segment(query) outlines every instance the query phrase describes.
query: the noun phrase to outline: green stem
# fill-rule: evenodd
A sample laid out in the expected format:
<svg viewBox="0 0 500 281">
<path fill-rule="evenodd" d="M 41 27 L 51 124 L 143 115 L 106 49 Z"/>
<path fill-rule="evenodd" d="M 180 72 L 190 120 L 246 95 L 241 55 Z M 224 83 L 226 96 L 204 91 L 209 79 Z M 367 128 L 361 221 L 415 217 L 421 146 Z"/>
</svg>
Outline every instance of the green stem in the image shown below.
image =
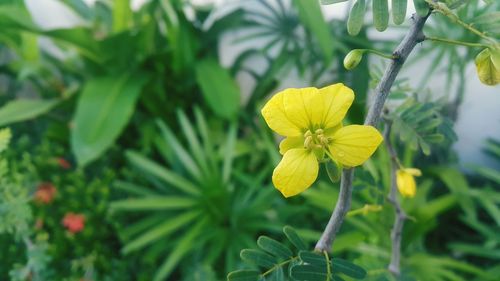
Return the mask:
<svg viewBox="0 0 500 281">
<path fill-rule="evenodd" d="M 388 59 L 395 59 L 395 56 L 387 54 L 385 54 L 379 51 L 371 49 L 360 49 L 360 50 L 377 55 L 378 56 Z"/>
<path fill-rule="evenodd" d="M 299 257 L 292 257 L 292 258 L 282 262 L 278 264 L 277 264 L 265 272 L 260 275 L 263 277 L 264 277 L 279 268 L 297 259 Z"/>
<path fill-rule="evenodd" d="M 327 265 L 327 280 L 325 281 L 330 281 L 330 276 L 331 278 L 332 274 L 330 266 L 330 262 L 329 258 L 328 253 L 327 251 L 323 251 L 323 253 L 327 262 L 326 267 Z"/>
<path fill-rule="evenodd" d="M 425 39 L 426 40 L 445 43 L 449 44 L 465 46 L 469 47 L 488 48 L 489 46 L 485 44 L 480 43 L 476 43 L 466 42 L 448 39 L 435 37 L 430 36 L 426 36 Z"/>
<path fill-rule="evenodd" d="M 432 0 L 425 0 L 426 2 L 433 10 L 442 14 L 448 18 L 453 22 L 457 23 L 458 24 L 464 28 L 484 39 L 494 44 L 494 45 L 498 44 L 496 40 L 488 36 L 483 32 L 475 28 L 470 24 L 464 22 L 460 20 L 458 16 L 449 9 L 446 5 L 441 3 L 437 3 Z"/>
</svg>

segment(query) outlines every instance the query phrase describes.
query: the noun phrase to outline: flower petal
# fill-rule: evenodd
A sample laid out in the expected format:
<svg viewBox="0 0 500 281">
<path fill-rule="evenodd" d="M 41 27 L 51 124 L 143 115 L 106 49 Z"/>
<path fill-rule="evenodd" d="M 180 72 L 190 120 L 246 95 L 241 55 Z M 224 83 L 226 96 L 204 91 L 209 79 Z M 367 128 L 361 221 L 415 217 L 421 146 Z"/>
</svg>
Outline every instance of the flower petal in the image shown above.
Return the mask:
<svg viewBox="0 0 500 281">
<path fill-rule="evenodd" d="M 341 122 L 344 118 L 354 99 L 354 94 L 353 90 L 346 86 L 341 83 L 339 83 L 319 89 L 320 95 L 322 98 L 322 123 L 324 128 L 328 128 L 336 126 Z"/>
<path fill-rule="evenodd" d="M 397 184 L 398 189 L 400 193 L 403 197 L 414 197 L 416 193 L 416 183 L 414 177 L 409 173 L 404 170 L 398 170 L 396 174 Z"/>
<path fill-rule="evenodd" d="M 319 165 L 315 155 L 310 151 L 300 148 L 302 149 L 291 149 L 287 151 L 278 165 L 274 170 L 272 178 L 274 186 L 286 197 L 289 197 L 297 194 L 305 190 L 313 184 L 318 175 Z"/>
<path fill-rule="evenodd" d="M 317 110 L 320 109 L 324 106 L 319 98 L 319 90 L 312 87 L 297 89 L 294 88 L 283 90 L 284 95 L 283 98 L 284 106 L 287 118 L 297 126 L 302 129 L 311 129 L 312 125 L 316 122 L 319 124 L 321 117 L 321 112 Z"/>
<path fill-rule="evenodd" d="M 335 160 L 345 166 L 352 167 L 363 164 L 375 151 L 384 138 L 381 135 L 378 130 L 371 126 L 359 125 L 350 125 L 337 130 L 336 132 L 332 137 L 333 140 L 329 146 L 330 153 Z"/>
<path fill-rule="evenodd" d="M 285 92 L 282 91 L 273 96 L 266 104 L 262 109 L 261 112 L 267 124 L 272 130 L 281 135 L 286 136 L 298 136 L 303 134 L 300 129 L 293 123 L 289 120 L 285 112 L 283 97 Z"/>
<path fill-rule="evenodd" d="M 285 154 L 288 150 L 296 148 L 304 148 L 304 137 L 302 136 L 298 136 L 300 137 L 288 137 L 284 139 L 280 142 L 279 149 L 280 154 Z"/>
</svg>

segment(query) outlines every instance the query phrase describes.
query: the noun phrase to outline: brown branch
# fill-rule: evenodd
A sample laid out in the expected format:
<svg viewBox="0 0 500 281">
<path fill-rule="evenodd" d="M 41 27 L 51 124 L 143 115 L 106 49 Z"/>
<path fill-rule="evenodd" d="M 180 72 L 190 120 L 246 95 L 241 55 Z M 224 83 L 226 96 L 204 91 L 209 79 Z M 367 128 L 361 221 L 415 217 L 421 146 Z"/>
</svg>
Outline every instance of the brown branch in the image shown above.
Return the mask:
<svg viewBox="0 0 500 281">
<path fill-rule="evenodd" d="M 412 23 L 409 28 L 408 32 L 393 53 L 394 57 L 384 73 L 378 86 L 376 87 L 374 100 L 370 107 L 364 123 L 366 125 L 376 126 L 379 120 L 386 100 L 392 86 L 404 63 L 416 45 L 424 40 L 423 27 L 430 13 L 424 17 L 414 14 L 412 17 Z M 315 246 L 315 250 L 320 251 L 330 251 L 337 232 L 340 228 L 346 214 L 350 207 L 352 192 L 352 185 L 354 170 L 353 168 L 343 170 L 342 174 L 339 197 L 337 203 L 328 223 L 323 233 Z"/>
</svg>

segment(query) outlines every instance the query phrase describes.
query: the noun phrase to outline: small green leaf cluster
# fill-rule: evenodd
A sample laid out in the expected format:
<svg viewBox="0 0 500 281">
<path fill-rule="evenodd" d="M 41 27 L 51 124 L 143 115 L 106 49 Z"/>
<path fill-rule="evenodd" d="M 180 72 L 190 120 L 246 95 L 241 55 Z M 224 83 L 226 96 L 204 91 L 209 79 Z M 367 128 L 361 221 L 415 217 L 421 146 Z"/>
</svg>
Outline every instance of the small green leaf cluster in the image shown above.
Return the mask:
<svg viewBox="0 0 500 281">
<path fill-rule="evenodd" d="M 410 148 L 414 150 L 420 149 L 426 155 L 431 154 L 431 145 L 435 144 L 439 144 L 446 140 L 453 141 L 457 138 L 453 130 L 451 121 L 445 116 L 441 114 L 441 108 L 438 104 L 430 102 L 422 103 L 410 97 L 390 114 L 389 118 L 393 120 L 393 129 L 398 134 L 401 141 L 407 143 Z"/>
<path fill-rule="evenodd" d="M 247 269 L 234 271 L 228 274 L 227 281 L 261 281 L 270 280 L 283 281 L 287 280 L 306 281 L 327 281 L 331 280 L 340 281 L 344 280 L 342 276 L 347 276 L 354 279 L 364 279 L 366 275 L 366 271 L 362 268 L 346 260 L 338 258 L 334 258 L 330 259 L 328 253 L 313 252 L 307 250 L 307 246 L 302 239 L 293 228 L 289 226 L 284 226 L 283 231 L 288 241 L 294 248 L 289 247 L 283 243 L 266 236 L 262 236 L 258 238 L 257 243 L 259 249 L 245 249 L 241 251 L 240 256 L 245 262 L 258 268 L 259 269 Z"/>
<path fill-rule="evenodd" d="M 369 0 L 356 0 L 354 4 L 352 5 L 347 22 L 347 29 L 349 34 L 354 36 L 358 34 L 363 26 Z M 382 32 L 386 30 L 389 24 L 389 9 L 388 0 L 372 0 L 371 3 L 373 18 L 373 22 L 375 29 Z M 405 21 L 406 17 L 407 5 L 408 0 L 393 0 L 391 9 L 393 22 L 397 25 L 401 25 Z M 423 0 L 413 0 L 414 5 L 419 15 L 424 16 L 429 12 L 428 4 Z M 349 1 L 347 0 L 321 0 L 321 3 L 325 5 Z"/>
</svg>

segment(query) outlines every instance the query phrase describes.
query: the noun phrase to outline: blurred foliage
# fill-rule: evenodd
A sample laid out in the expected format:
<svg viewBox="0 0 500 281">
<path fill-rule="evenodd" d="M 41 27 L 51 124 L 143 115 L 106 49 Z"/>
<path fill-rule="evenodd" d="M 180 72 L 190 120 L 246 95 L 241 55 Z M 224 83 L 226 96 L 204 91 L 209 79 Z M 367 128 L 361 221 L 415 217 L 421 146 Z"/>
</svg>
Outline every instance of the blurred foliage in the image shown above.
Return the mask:
<svg viewBox="0 0 500 281">
<path fill-rule="evenodd" d="M 9 126 L 14 138 L 6 128 L 0 134 L 0 280 L 223 280 L 231 270 L 230 280 L 256 280 L 265 273 L 266 280 L 325 280 L 352 280 L 366 275 L 363 280 L 396 280 L 386 269 L 390 256 L 390 231 L 394 217 L 393 207 L 386 199 L 390 185 L 389 156 L 384 147 L 356 173 L 352 210 L 336 240 L 331 255 L 326 257 L 310 252 L 338 197 L 338 186 L 329 182 L 327 171 L 321 169 L 318 182 L 303 195 L 284 201 L 270 182 L 273 167 L 279 160 L 275 137 L 257 115 L 267 96 L 282 88 L 285 78 L 298 76 L 310 85 L 320 87 L 339 80 L 354 89 L 356 97 L 346 123 L 362 123 L 371 88 L 381 80 L 382 69 L 369 64 L 369 53 L 348 73 L 343 66 L 343 57 L 352 49 L 376 49 L 389 54 L 397 41 L 371 38 L 371 29 L 384 30 L 392 23 L 398 25 L 407 23 L 406 0 L 394 0 L 390 8 L 386 0 L 356 0 L 345 19 L 324 20 L 318 0 L 254 0 L 213 9 L 182 0 L 150 1 L 133 11 L 128 0 L 97 1 L 91 7 L 80 0 L 59 0 L 83 19 L 83 26 L 50 30 L 35 24 L 23 1 L 5 0 L 0 2 L 0 126 Z M 401 280 L 496 280 L 500 274 L 500 253 L 498 233 L 500 226 L 500 172 L 489 167 L 471 166 L 469 175 L 458 169 L 452 146 L 457 139 L 452 127 L 465 93 L 467 68 L 481 49 L 424 41 L 408 63 L 431 61 L 422 79 L 414 89 L 407 78 L 398 78 L 390 94 L 385 117 L 395 123 L 391 137 L 403 165 L 422 169 L 415 198 L 401 201 L 409 217 L 403 232 Z M 499 37 L 499 1 L 442 1 L 457 17 L 495 38 Z M 424 30 L 425 35 L 478 43 L 482 38 L 452 23 L 448 16 L 435 13 Z M 68 212 L 83 214 L 86 222 L 82 232 L 70 233 L 61 222 Z M 445 72 L 448 93 L 439 99 L 428 82 L 434 74 Z M 47 205 L 36 200 L 39 183 L 49 183 L 56 188 L 55 198 Z M 232 61 L 221 63 L 225 50 L 220 42 L 241 48 Z M 500 142 L 489 140 L 484 150 L 500 162 Z M 428 14 L 428 6 L 424 0 L 413 0 L 419 14 Z M 253 81 L 242 89 L 236 81 L 243 77 Z M 365 25 L 366 12 L 372 12 L 373 24 Z M 377 206 L 377 212 L 364 211 L 366 205 Z M 344 0 L 321 0 L 326 5 Z"/>
<path fill-rule="evenodd" d="M 2 177 L 2 196 L 1 205 L 2 229 L 17 233 L 15 236 L 0 235 L 1 245 L 9 245 L 0 249 L 5 263 L 15 262 L 17 264 L 11 273 L 13 280 L 26 280 L 27 276 L 38 276 L 34 280 L 60 280 L 71 276 L 70 280 L 78 280 L 83 277 L 91 279 L 110 280 L 123 279 L 127 270 L 125 263 L 117 264 L 121 257 L 116 257 L 113 252 L 118 251 L 120 245 L 115 236 L 114 223 L 107 219 L 108 201 L 111 194 L 111 182 L 116 175 L 108 169 L 103 170 L 97 178 L 91 179 L 80 170 L 74 170 L 63 157 L 68 154 L 62 147 L 45 141 L 34 147 L 28 137 L 24 136 L 18 139 L 4 155 L 9 162 L 8 174 Z M 74 234 L 67 231 L 62 224 L 63 216 L 70 211 L 85 214 L 85 226 L 83 231 Z M 56 188 L 55 197 L 49 202 L 39 201 L 37 198 L 40 186 L 48 182 Z M 0 276 L 5 276 L 8 267 L 1 267 Z M 25 254 L 27 261 L 22 267 L 22 258 Z"/>
<path fill-rule="evenodd" d="M 127 151 L 127 157 L 131 164 L 144 173 L 144 177 L 150 179 L 151 188 L 128 182 L 117 181 L 117 187 L 133 197 L 113 202 L 110 207 L 112 212 L 139 212 L 144 215 L 136 220 L 130 221 L 120 234 L 126 242 L 121 252 L 128 254 L 141 250 L 146 258 L 155 260 L 159 258 L 163 260 L 155 275 L 154 280 L 162 280 L 168 277 L 180 261 L 189 255 L 203 264 L 214 265 L 227 271 L 235 267 L 236 262 L 234 259 L 242 245 L 251 245 L 254 235 L 276 229 L 276 212 L 272 210 L 270 197 L 274 191 L 271 186 L 265 186 L 264 181 L 269 173 L 270 166 L 262 163 L 249 163 L 248 152 L 238 147 L 237 129 L 233 122 L 226 131 L 221 124 L 214 128 L 208 125 L 205 117 L 199 110 L 195 109 L 196 122 L 191 123 L 182 111 L 178 112 L 181 134 L 177 136 L 162 121 L 158 121 L 160 135 L 156 142 L 163 161 L 169 164 L 167 168 L 135 152 Z M 164 221 L 165 216 L 173 218 Z M 250 179 L 249 174 L 256 175 Z"/>
</svg>

